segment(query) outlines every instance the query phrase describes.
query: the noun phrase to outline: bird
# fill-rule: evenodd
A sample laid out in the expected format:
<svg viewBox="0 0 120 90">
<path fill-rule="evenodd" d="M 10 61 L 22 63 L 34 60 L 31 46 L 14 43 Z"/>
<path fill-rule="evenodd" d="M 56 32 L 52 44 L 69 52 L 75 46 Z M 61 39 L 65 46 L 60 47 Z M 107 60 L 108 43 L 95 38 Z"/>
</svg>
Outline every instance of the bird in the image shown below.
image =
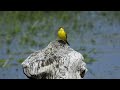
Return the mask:
<svg viewBox="0 0 120 90">
<path fill-rule="evenodd" d="M 60 27 L 58 31 L 58 38 L 63 41 L 69 45 L 70 45 L 67 40 L 67 34 L 64 29 L 63 27 Z"/>
</svg>

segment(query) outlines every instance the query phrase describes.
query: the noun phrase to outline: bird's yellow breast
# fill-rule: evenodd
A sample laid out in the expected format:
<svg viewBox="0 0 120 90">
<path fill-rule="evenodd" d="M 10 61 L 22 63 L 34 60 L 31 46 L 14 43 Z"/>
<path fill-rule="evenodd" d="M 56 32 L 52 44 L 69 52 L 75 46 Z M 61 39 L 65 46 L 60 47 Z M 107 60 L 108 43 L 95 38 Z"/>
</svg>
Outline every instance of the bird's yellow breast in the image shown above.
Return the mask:
<svg viewBox="0 0 120 90">
<path fill-rule="evenodd" d="M 63 40 L 66 40 L 66 32 L 63 30 L 59 30 L 58 33 L 58 37 Z"/>
</svg>

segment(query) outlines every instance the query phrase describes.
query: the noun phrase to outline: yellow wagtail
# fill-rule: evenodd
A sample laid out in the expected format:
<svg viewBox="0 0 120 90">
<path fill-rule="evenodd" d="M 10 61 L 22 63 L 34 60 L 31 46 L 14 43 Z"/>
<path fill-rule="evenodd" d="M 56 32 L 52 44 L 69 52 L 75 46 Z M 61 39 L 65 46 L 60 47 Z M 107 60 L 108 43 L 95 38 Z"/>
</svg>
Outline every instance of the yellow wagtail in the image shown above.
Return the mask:
<svg viewBox="0 0 120 90">
<path fill-rule="evenodd" d="M 60 27 L 58 31 L 58 36 L 60 40 L 62 40 L 69 45 L 68 41 L 67 40 L 67 34 L 64 30 L 64 28 Z"/>
</svg>

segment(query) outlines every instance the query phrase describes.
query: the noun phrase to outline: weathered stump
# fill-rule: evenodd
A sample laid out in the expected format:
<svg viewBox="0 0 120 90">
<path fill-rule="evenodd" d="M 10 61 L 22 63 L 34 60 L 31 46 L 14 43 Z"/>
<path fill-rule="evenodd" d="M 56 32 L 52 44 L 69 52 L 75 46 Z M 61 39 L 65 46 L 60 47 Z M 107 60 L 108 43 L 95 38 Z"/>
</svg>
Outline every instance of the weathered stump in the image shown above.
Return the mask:
<svg viewBox="0 0 120 90">
<path fill-rule="evenodd" d="M 45 48 L 41 50 L 35 52 L 30 55 L 22 64 L 24 74 L 29 78 L 36 79 L 79 79 L 83 78 L 87 70 L 85 62 L 83 62 L 84 59 L 82 55 L 78 52 L 74 50 L 69 46 L 62 41 L 60 40 L 55 40 L 57 41 L 50 42 L 50 44 Z"/>
</svg>

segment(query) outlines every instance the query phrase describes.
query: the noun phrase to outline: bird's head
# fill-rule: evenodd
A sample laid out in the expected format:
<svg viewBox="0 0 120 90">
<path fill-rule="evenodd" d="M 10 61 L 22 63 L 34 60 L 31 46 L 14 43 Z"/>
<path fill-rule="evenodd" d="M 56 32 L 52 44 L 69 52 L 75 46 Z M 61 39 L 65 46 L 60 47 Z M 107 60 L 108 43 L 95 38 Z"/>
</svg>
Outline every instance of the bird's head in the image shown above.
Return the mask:
<svg viewBox="0 0 120 90">
<path fill-rule="evenodd" d="M 64 29 L 65 28 L 61 27 L 60 26 L 59 31 L 64 31 Z"/>
</svg>

